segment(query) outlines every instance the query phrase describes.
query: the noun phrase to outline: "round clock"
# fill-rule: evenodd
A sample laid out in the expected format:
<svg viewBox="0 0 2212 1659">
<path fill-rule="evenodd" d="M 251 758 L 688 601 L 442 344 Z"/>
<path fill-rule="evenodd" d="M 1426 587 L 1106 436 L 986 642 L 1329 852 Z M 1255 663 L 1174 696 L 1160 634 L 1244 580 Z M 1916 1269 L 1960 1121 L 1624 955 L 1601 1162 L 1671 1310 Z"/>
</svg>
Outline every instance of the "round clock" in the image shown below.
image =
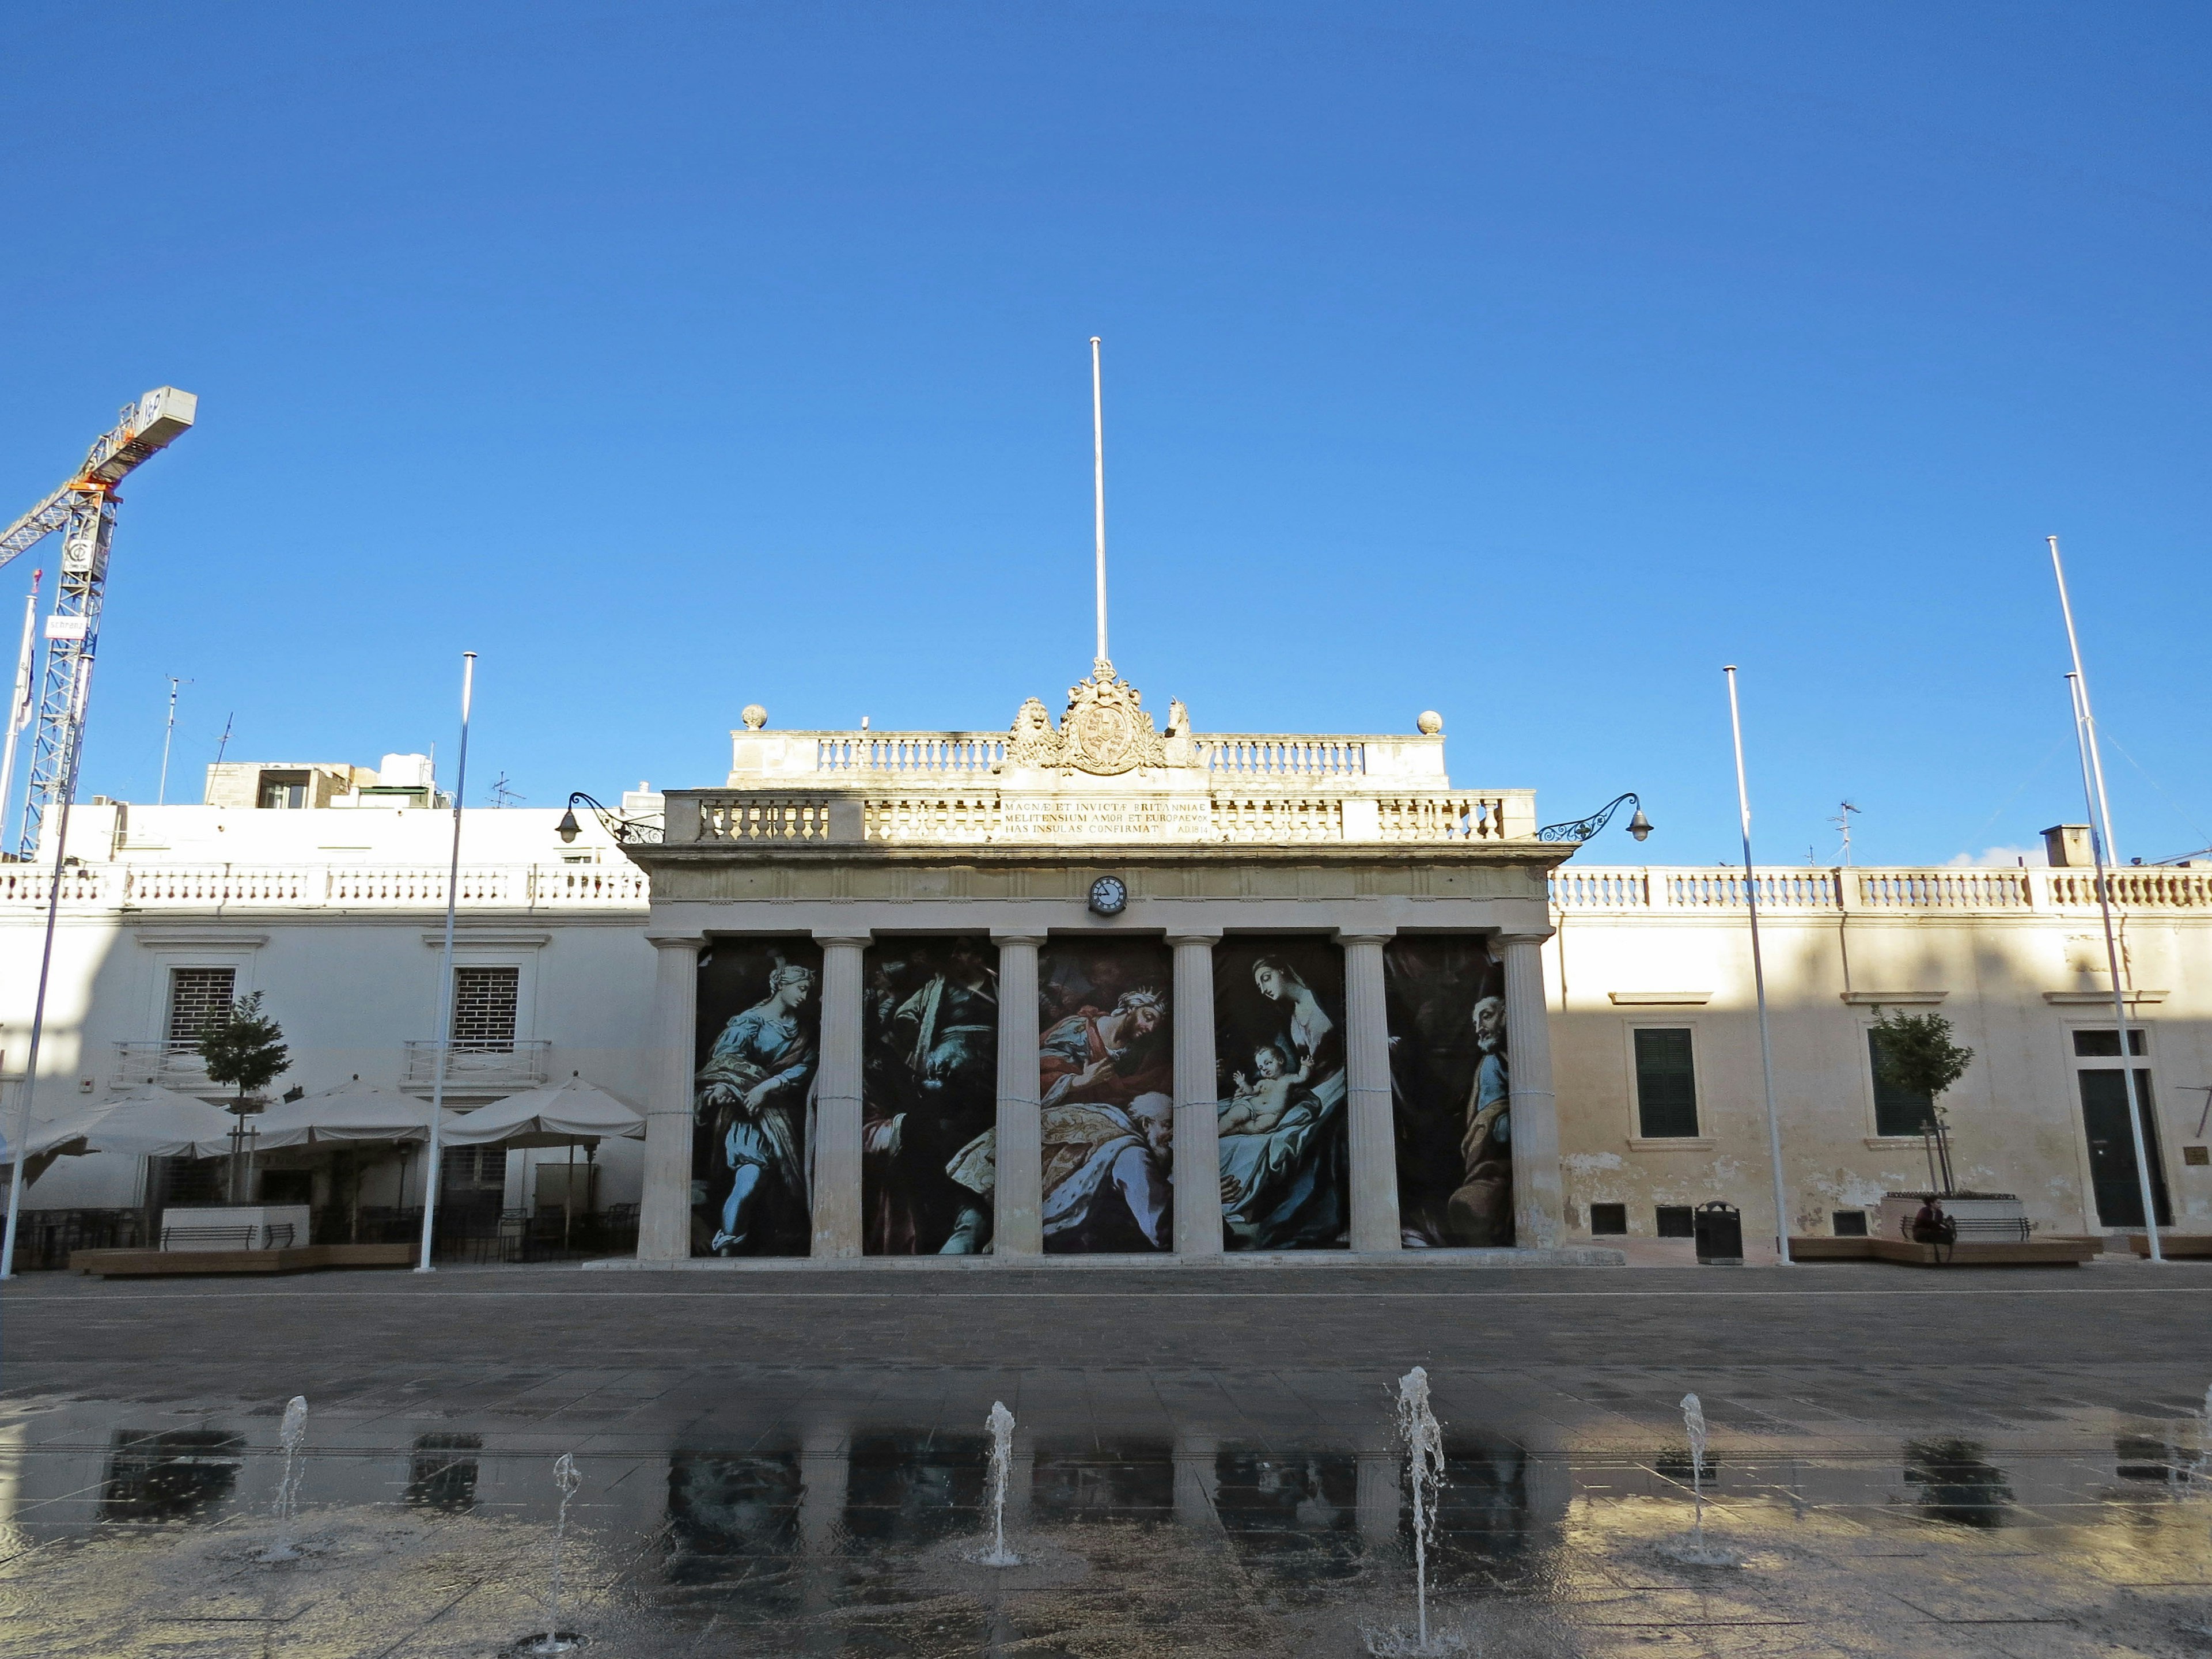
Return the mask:
<svg viewBox="0 0 2212 1659">
<path fill-rule="evenodd" d="M 1123 880 L 1113 876 L 1102 876 L 1091 885 L 1088 905 L 1091 911 L 1105 917 L 1118 915 L 1125 908 L 1127 899 L 1127 890 Z"/>
</svg>

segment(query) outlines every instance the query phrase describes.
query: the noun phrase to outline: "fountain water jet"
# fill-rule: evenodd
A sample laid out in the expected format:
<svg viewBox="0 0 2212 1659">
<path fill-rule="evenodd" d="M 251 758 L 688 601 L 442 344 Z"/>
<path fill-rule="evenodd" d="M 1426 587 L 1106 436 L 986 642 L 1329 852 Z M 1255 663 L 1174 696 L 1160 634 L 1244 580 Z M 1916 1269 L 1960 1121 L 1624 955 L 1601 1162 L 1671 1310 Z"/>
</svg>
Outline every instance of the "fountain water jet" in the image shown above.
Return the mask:
<svg viewBox="0 0 2212 1659">
<path fill-rule="evenodd" d="M 561 1494 L 552 1552 L 548 1630 L 520 1641 L 512 1651 L 528 1656 L 553 1656 L 568 1653 L 586 1644 L 586 1638 L 579 1632 L 561 1628 L 561 1606 L 562 1596 L 562 1559 L 567 1514 L 571 1498 L 580 1485 L 580 1477 L 574 1468 L 573 1454 L 562 1454 L 554 1465 L 554 1480 Z"/>
<path fill-rule="evenodd" d="M 1431 1407 L 1428 1376 L 1425 1368 L 1417 1365 L 1399 1380 L 1395 1425 L 1407 1449 L 1408 1478 L 1412 1487 L 1417 1598 L 1417 1628 L 1413 1633 L 1397 1630 L 1367 1632 L 1368 1651 L 1386 1659 L 1465 1652 L 1468 1640 L 1456 1632 L 1431 1631 L 1427 1593 L 1427 1551 L 1434 1532 L 1438 1492 L 1443 1481 L 1444 1459 L 1440 1424 Z"/>
<path fill-rule="evenodd" d="M 1694 1506 L 1692 1534 L 1689 1539 L 1661 1547 L 1674 1559 L 1689 1565 L 1705 1566 L 1741 1566 L 1743 1559 L 1734 1551 L 1707 1544 L 1703 1530 L 1702 1476 L 1707 1446 L 1707 1426 L 1699 1397 L 1693 1392 L 1683 1396 L 1681 1408 L 1690 1446 Z"/>
<path fill-rule="evenodd" d="M 255 1556 L 255 1559 L 266 1565 L 299 1560 L 303 1553 L 294 1539 L 299 1486 L 305 1471 L 299 1457 L 307 1413 L 307 1398 L 295 1395 L 289 1402 L 283 1416 L 279 1437 L 285 1458 L 275 1505 L 276 1534 L 271 1543 Z"/>
<path fill-rule="evenodd" d="M 1012 1462 L 1012 1438 L 1015 1419 L 1003 1403 L 995 1401 L 986 1422 L 992 1441 L 988 1470 L 994 1518 L 994 1538 L 991 1547 L 973 1558 L 978 1564 L 995 1567 L 1008 1567 L 1024 1565 L 1022 1558 L 1006 1547 L 1005 1534 L 1005 1507 Z"/>
</svg>

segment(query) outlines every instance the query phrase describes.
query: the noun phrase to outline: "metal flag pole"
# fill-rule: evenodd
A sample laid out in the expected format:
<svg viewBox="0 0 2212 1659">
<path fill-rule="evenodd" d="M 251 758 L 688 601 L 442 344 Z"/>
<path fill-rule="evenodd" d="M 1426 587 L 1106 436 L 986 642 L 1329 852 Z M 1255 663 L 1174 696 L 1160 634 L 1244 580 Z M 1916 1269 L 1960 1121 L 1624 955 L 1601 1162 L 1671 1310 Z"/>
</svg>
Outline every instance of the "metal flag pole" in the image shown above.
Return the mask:
<svg viewBox="0 0 2212 1659">
<path fill-rule="evenodd" d="M 2095 884 L 2097 888 L 2113 993 L 2113 1006 L 2124 1092 L 2150 1261 L 2163 1263 L 2147 1142 L 2130 1043 L 2107 864 L 2108 851 L 2094 817 L 2098 803 L 2094 769 L 2094 743 L 2084 685 L 2077 672 L 2067 675 L 2084 786 L 2085 809 L 2093 817 L 2090 835 Z"/>
<path fill-rule="evenodd" d="M 21 732 L 30 724 L 33 710 L 33 696 L 37 597 L 43 570 L 34 570 L 27 603 L 15 682 L 3 732 L 0 736 L 0 823 L 5 820 L 8 803 L 12 798 L 13 776 Z"/>
<path fill-rule="evenodd" d="M 58 807 L 45 933 L 25 1066 L 9 1152 L 11 1158 L 7 1214 L 0 1235 L 0 1281 L 13 1277 L 32 1111 L 64 874 L 70 812 L 82 749 L 82 737 L 93 658 L 88 654 L 78 657 L 62 738 L 67 749 L 59 769 Z"/>
<path fill-rule="evenodd" d="M 1789 1247 L 1788 1222 L 1781 1139 L 1775 1097 L 1773 1070 L 1751 842 L 1751 811 L 1748 802 L 1735 665 L 1724 666 L 1729 701 L 1744 858 L 1745 895 L 1748 911 L 1776 1218 L 1779 1265 L 1795 1265 Z"/>
<path fill-rule="evenodd" d="M 168 699 L 167 712 L 159 783 L 157 787 L 157 805 L 166 805 L 166 781 L 169 765 L 179 687 L 182 683 L 191 683 L 187 678 L 168 677 L 171 690 Z"/>
<path fill-rule="evenodd" d="M 441 964 L 439 1014 L 441 1036 L 436 1044 L 429 1130 L 424 1175 L 425 1199 L 418 1273 L 431 1273 L 435 1215 L 441 1182 L 441 1137 L 443 1097 L 452 1044 L 455 921 L 473 671 L 477 653 L 465 652 L 459 747 L 453 800 L 453 839 Z"/>
<path fill-rule="evenodd" d="M 1103 438 L 1103 398 L 1101 369 L 1101 337 L 1091 337 L 1093 377 L 1094 449 L 1094 496 L 1095 501 L 1097 633 L 1096 666 L 1103 669 L 1109 662 L 1108 642 L 1105 518 Z"/>
</svg>

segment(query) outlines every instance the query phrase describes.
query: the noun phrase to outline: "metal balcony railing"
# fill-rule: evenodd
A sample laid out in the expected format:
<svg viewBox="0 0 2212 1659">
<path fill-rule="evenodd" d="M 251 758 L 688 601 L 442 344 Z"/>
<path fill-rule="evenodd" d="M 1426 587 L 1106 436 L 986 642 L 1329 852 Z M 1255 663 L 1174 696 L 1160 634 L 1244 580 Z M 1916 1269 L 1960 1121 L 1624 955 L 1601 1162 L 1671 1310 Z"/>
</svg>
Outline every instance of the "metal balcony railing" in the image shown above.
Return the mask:
<svg viewBox="0 0 2212 1659">
<path fill-rule="evenodd" d="M 406 1042 L 401 1087 L 412 1091 L 428 1091 L 434 1087 L 441 1048 L 447 1052 L 446 1087 L 450 1093 L 477 1093 L 492 1088 L 511 1092 L 541 1085 L 547 1080 L 551 1042 L 548 1040 L 465 1041 L 444 1045 L 432 1040 Z"/>
</svg>

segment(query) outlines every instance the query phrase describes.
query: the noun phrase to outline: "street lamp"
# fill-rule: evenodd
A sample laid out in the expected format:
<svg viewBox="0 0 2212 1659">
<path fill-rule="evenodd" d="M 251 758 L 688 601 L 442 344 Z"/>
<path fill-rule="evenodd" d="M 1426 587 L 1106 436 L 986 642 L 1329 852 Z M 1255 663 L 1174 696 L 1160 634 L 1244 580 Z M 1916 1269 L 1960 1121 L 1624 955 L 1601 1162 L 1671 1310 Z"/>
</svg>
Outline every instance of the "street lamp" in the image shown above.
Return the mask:
<svg viewBox="0 0 2212 1659">
<path fill-rule="evenodd" d="M 574 844 L 581 830 L 574 808 L 580 801 L 590 809 L 618 845 L 660 840 L 659 828 L 647 821 L 622 817 L 584 792 L 572 792 L 562 817 L 556 827 L 556 833 L 563 842 Z"/>
<path fill-rule="evenodd" d="M 1623 793 L 1589 817 L 1546 826 L 1537 831 L 1537 839 L 1545 842 L 1586 842 L 1602 831 L 1622 805 L 1635 802 L 1636 809 L 1626 828 L 1632 838 L 1641 844 L 1655 829 L 1643 810 L 1639 799 L 1633 792 Z"/>
</svg>

